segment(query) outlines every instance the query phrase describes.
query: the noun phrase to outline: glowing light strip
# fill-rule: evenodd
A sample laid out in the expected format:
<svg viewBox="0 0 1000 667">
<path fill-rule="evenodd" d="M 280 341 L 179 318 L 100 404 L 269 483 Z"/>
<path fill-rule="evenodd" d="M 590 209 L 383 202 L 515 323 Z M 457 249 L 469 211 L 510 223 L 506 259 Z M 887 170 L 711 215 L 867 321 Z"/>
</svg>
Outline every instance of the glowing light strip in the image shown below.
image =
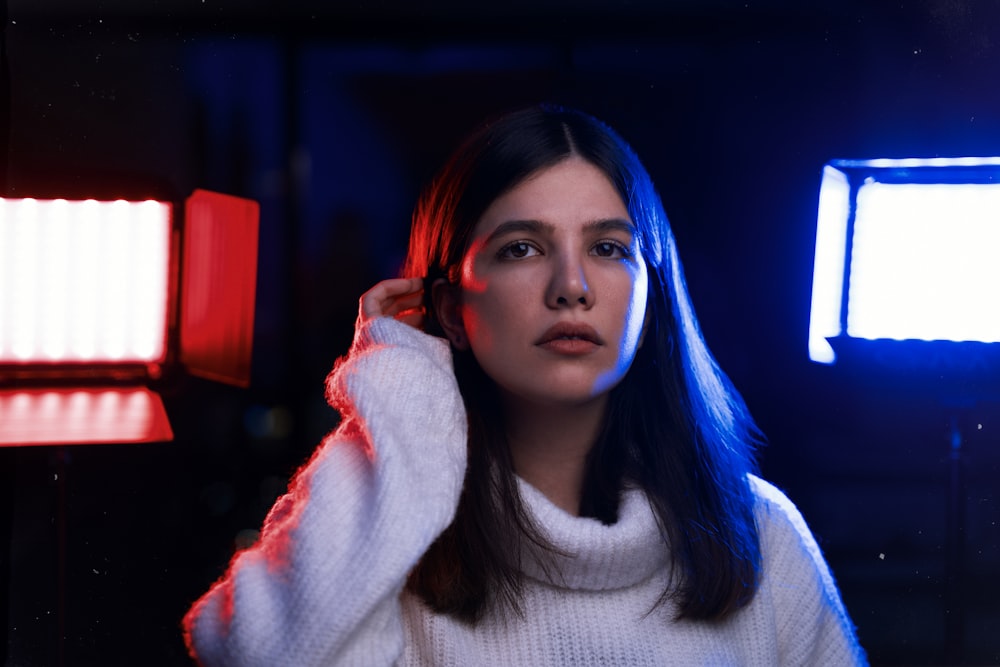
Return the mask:
<svg viewBox="0 0 1000 667">
<path fill-rule="evenodd" d="M 819 199 L 808 345 L 810 358 L 814 361 L 827 364 L 835 362 L 835 353 L 826 338 L 841 334 L 840 315 L 842 299 L 847 222 L 849 207 L 850 188 L 845 173 L 826 165 L 824 169 Z"/>
<path fill-rule="evenodd" d="M 158 202 L 111 202 L 21 199 L 0 199 L 0 363 L 103 362 L 155 362 L 164 359 L 165 350 L 170 228 L 170 205 Z"/>
<path fill-rule="evenodd" d="M 45 389 L 0 390 L 0 447 L 11 445 L 26 445 L 170 441 L 173 435 L 159 396 L 144 387 L 117 389 L 100 389 L 88 388 L 55 390 Z"/>
<path fill-rule="evenodd" d="M 907 339 L 1000 342 L 1000 261 L 1000 184 L 891 184 L 874 182 L 863 185 L 858 191 L 848 298 L 847 332 L 853 337 L 871 339 Z"/>
<path fill-rule="evenodd" d="M 846 167 L 896 168 L 938 167 L 965 167 L 988 166 L 1000 166 L 1000 157 L 937 157 L 933 158 L 881 158 L 861 160 L 839 160 L 835 163 Z"/>
</svg>

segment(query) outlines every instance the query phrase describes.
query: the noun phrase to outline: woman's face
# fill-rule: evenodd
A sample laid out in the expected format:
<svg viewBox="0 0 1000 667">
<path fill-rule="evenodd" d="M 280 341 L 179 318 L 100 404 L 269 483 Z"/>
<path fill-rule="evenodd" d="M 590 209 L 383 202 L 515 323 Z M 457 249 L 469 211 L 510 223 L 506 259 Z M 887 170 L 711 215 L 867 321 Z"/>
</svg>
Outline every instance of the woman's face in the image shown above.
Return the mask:
<svg viewBox="0 0 1000 667">
<path fill-rule="evenodd" d="M 494 201 L 477 223 L 462 263 L 458 311 L 468 344 L 482 368 L 508 397 L 535 404 L 582 404 L 603 396 L 624 377 L 640 344 L 646 310 L 648 278 L 633 222 L 616 190 L 601 170 L 580 158 L 571 157 L 534 175 Z"/>
</svg>

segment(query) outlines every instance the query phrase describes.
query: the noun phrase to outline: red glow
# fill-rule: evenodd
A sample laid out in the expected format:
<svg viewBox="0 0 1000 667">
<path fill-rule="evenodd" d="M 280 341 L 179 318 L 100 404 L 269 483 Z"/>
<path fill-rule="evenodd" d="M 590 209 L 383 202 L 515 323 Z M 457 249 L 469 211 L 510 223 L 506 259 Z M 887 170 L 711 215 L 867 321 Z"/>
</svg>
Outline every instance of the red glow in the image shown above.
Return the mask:
<svg viewBox="0 0 1000 667">
<path fill-rule="evenodd" d="M 160 396 L 143 387 L 129 388 L 15 389 L 0 390 L 0 446 L 64 444 L 165 442 L 174 439 Z"/>
<path fill-rule="evenodd" d="M 249 385 L 254 321 L 259 207 L 255 201 L 199 190 L 187 200 L 184 236 L 183 275 L 181 290 L 181 360 L 192 374 L 245 387 Z"/>
</svg>

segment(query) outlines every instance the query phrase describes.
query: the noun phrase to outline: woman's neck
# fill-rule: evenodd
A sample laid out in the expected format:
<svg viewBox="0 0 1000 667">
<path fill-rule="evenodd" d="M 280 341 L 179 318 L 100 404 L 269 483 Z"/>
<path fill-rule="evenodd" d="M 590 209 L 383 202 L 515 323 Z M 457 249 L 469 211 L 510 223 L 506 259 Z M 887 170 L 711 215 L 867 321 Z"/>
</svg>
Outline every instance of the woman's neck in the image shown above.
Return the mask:
<svg viewBox="0 0 1000 667">
<path fill-rule="evenodd" d="M 505 418 L 507 435 L 515 472 L 523 479 L 544 494 L 552 503 L 573 515 L 579 515 L 587 457 L 598 438 L 607 404 L 607 394 L 587 404 L 568 406 L 527 404 L 512 398 L 505 401 Z"/>
</svg>

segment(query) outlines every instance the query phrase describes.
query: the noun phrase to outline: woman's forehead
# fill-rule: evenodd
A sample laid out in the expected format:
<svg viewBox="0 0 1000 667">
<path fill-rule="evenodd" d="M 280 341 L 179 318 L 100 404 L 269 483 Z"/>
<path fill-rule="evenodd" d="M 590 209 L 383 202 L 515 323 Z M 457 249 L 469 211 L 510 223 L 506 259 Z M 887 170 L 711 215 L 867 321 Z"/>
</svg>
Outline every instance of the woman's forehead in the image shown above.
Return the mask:
<svg viewBox="0 0 1000 667">
<path fill-rule="evenodd" d="M 476 223 L 473 236 L 480 239 L 491 234 L 497 227 L 516 221 L 537 221 L 548 229 L 565 225 L 590 225 L 596 221 L 615 220 L 631 221 L 627 207 L 611 181 L 602 170 L 581 158 L 571 157 L 536 172 L 494 200 Z"/>
</svg>

